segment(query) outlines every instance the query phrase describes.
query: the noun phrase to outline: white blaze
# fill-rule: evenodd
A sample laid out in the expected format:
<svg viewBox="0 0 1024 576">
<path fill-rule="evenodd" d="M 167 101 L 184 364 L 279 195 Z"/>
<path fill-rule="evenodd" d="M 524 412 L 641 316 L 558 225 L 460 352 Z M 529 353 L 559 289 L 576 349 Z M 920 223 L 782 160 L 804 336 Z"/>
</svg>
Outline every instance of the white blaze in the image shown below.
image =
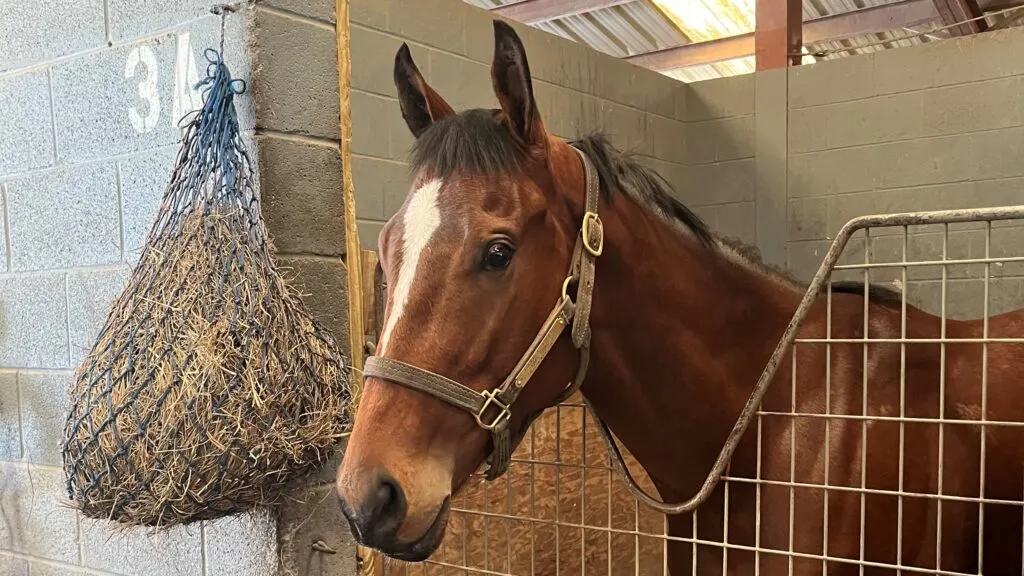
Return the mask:
<svg viewBox="0 0 1024 576">
<path fill-rule="evenodd" d="M 420 258 L 425 248 L 440 224 L 440 213 L 438 203 L 438 197 L 442 182 L 437 178 L 425 183 L 413 192 L 403 216 L 403 224 L 400 266 L 394 286 L 392 308 L 383 330 L 381 338 L 380 355 L 384 355 L 391 334 L 402 317 L 415 277 Z"/>
</svg>

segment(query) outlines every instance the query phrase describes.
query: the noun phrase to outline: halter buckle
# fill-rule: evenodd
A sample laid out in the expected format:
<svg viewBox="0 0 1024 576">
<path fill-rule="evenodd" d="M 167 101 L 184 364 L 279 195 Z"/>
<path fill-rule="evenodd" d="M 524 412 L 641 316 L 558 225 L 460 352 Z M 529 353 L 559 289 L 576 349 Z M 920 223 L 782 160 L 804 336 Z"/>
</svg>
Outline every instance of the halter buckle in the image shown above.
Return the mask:
<svg viewBox="0 0 1024 576">
<path fill-rule="evenodd" d="M 492 432 L 507 425 L 511 415 L 509 406 L 498 398 L 498 390 L 487 390 L 481 393 L 484 398 L 484 402 L 479 411 L 474 415 L 477 423 L 480 427 Z M 484 423 L 483 418 L 484 414 L 492 404 L 496 406 L 500 411 L 490 423 Z"/>
<path fill-rule="evenodd" d="M 587 211 L 584 215 L 582 223 L 582 231 L 581 231 L 584 248 L 595 258 L 600 256 L 603 252 L 604 241 L 603 224 L 597 212 Z M 591 226 L 595 226 L 599 234 L 599 239 L 596 246 L 591 246 L 590 235 Z"/>
</svg>

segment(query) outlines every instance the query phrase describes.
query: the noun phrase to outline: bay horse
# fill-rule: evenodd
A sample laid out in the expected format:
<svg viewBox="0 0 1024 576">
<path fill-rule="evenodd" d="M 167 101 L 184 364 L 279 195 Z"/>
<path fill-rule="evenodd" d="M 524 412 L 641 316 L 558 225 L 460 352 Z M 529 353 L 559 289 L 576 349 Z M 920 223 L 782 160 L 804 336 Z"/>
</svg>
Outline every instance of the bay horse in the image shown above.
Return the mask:
<svg viewBox="0 0 1024 576">
<path fill-rule="evenodd" d="M 389 287 L 382 336 L 366 365 L 364 390 L 335 485 L 341 507 L 356 540 L 393 558 L 413 562 L 426 560 L 443 539 L 452 495 L 487 463 L 487 478 L 501 476 L 523 432 L 537 415 L 579 388 L 593 410 L 642 465 L 663 499 L 676 502 L 698 491 L 798 304 L 805 288 L 713 234 L 695 214 L 673 197 L 666 181 L 597 134 L 569 143 L 548 134 L 536 104 L 525 49 L 511 26 L 495 20 L 495 51 L 490 73 L 499 109 L 456 112 L 423 78 L 404 43 L 395 57 L 394 77 L 402 115 L 416 140 L 411 151 L 412 188 L 403 205 L 379 233 L 380 259 Z M 981 398 L 982 345 L 977 343 L 930 343 L 802 343 L 788 351 L 762 403 L 763 413 L 741 438 L 723 481 L 695 512 L 669 515 L 668 565 L 672 574 L 895 574 L 897 565 L 910 572 L 1021 574 L 1020 506 L 984 506 L 984 533 L 980 529 L 981 437 L 980 426 L 954 423 L 979 419 L 1023 420 L 1024 404 L 1013 385 L 1020 344 L 988 345 L 987 398 Z M 799 328 L 798 338 L 936 338 L 944 334 L 940 319 L 906 304 L 900 293 L 856 283 L 829 283 Z M 987 429 L 985 497 L 1020 501 L 1024 442 L 1019 427 Z M 1024 318 L 1020 311 L 989 319 L 989 336 L 1021 334 Z M 982 323 L 946 321 L 945 337 L 979 337 Z"/>
</svg>

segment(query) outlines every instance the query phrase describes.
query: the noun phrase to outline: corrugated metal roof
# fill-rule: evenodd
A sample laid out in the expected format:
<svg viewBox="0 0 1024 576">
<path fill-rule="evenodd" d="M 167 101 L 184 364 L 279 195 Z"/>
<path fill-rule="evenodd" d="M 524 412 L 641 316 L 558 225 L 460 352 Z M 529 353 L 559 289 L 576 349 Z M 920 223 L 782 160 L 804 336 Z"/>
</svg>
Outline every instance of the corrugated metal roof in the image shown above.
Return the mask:
<svg viewBox="0 0 1024 576">
<path fill-rule="evenodd" d="M 620 58 L 753 31 L 755 0 L 635 0 L 621 5 L 534 24 L 536 28 L 587 45 L 596 50 Z M 860 36 L 838 41 L 815 43 L 804 47 L 807 54 L 824 54 L 818 57 L 806 56 L 805 62 L 843 57 L 850 55 L 924 43 L 948 36 L 944 31 L 935 36 L 905 37 L 942 25 L 937 14 L 935 20 L 920 25 L 916 28 Z M 685 82 L 691 82 L 753 72 L 756 68 L 753 55 L 731 60 L 670 70 L 662 73 Z M 893 3 L 901 0 L 803 0 L 803 17 L 805 21 Z M 468 3 L 487 9 L 520 1 L 516 0 L 463 0 Z"/>
</svg>

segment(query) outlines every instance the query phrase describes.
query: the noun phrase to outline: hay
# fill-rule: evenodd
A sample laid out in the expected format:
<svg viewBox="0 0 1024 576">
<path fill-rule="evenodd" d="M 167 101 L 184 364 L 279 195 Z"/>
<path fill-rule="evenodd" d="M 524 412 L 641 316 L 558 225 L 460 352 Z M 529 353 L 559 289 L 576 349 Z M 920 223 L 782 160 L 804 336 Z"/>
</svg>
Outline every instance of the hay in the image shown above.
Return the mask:
<svg viewBox="0 0 1024 576">
<path fill-rule="evenodd" d="M 187 126 L 173 176 L 137 267 L 114 305 L 93 347 L 77 371 L 66 425 L 63 455 L 69 498 L 85 515 L 130 524 L 167 527 L 234 514 L 275 502 L 287 483 L 314 470 L 330 456 L 350 422 L 349 372 L 334 340 L 304 309 L 300 299 L 276 270 L 255 193 L 253 169 L 242 142 L 232 100 L 239 91 L 215 52 L 210 60 L 204 106 Z"/>
</svg>

